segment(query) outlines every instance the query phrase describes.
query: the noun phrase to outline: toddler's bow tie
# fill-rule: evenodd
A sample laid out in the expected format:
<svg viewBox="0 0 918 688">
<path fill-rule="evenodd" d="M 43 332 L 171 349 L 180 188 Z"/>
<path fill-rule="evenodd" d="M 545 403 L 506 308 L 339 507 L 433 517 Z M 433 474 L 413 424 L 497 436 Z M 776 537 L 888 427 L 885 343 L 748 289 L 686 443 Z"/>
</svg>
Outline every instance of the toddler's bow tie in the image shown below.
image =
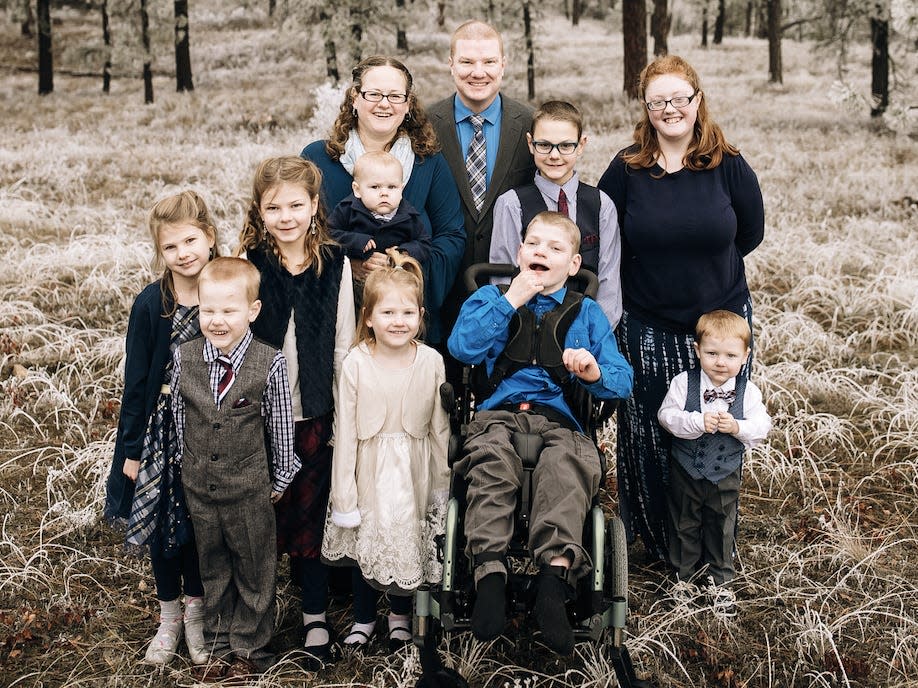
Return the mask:
<svg viewBox="0 0 918 688">
<path fill-rule="evenodd" d="M 703 393 L 703 399 L 705 403 L 709 403 L 719 398 L 724 400 L 729 404 L 735 400 L 736 394 L 735 390 L 731 390 L 727 392 L 721 391 L 714 389 L 706 389 Z"/>
</svg>

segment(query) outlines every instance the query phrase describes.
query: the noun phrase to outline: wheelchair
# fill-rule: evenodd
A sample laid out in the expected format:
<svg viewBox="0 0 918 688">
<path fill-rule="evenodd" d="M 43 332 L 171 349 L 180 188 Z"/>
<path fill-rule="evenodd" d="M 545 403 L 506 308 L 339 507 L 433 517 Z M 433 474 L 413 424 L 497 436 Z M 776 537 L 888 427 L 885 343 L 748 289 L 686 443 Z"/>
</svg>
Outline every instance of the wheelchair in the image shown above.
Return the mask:
<svg viewBox="0 0 918 688">
<path fill-rule="evenodd" d="M 650 688 L 653 684 L 637 678 L 625 643 L 628 595 L 627 546 L 624 525 L 617 515 L 608 516 L 602 511 L 597 493 L 592 499 L 583 530 L 583 547 L 590 555 L 593 564 L 591 573 L 577 581 L 575 598 L 566 606 L 576 642 L 592 642 L 600 646 L 612 664 L 619 685 L 628 688 Z M 438 585 L 421 587 L 415 594 L 413 640 L 419 648 L 423 673 L 417 688 L 465 687 L 467 683 L 457 672 L 443 667 L 436 649 L 440 635 L 469 631 L 475 593 L 472 562 L 465 552 L 464 516 L 466 484 L 462 477 L 453 472 L 444 533 L 441 541 L 442 579 Z M 517 496 L 513 539 L 507 552 L 507 615 L 524 614 L 527 620 L 523 628 L 532 628 L 534 624 L 528 622 L 535 596 L 535 576 L 528 547 L 529 508 L 532 501 L 532 474 L 542 447 L 542 436 L 516 432 L 511 439 L 523 465 L 522 484 Z M 440 389 L 442 405 L 450 412 L 452 427 L 449 451 L 450 467 L 458 459 L 474 407 L 474 394 L 468 389 L 475 371 L 467 365 L 463 371 L 463 385 L 457 395 L 448 382 Z M 614 403 L 595 400 L 584 392 L 572 409 L 595 444 L 597 431 L 614 410 Z M 517 271 L 513 265 L 479 264 L 470 267 L 463 276 L 469 294 L 493 277 L 510 277 Z M 568 283 L 568 287 L 595 298 L 599 280 L 592 272 L 582 269 Z M 605 476 L 605 460 L 600 450 L 601 474 Z"/>
</svg>

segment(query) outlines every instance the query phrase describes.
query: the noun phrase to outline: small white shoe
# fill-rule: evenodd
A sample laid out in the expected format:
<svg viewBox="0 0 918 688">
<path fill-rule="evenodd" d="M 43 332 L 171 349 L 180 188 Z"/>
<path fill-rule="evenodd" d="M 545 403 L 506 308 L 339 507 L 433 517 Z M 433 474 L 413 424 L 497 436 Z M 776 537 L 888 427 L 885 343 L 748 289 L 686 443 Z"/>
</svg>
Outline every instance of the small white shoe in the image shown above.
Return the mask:
<svg viewBox="0 0 918 688">
<path fill-rule="evenodd" d="M 692 607 L 695 603 L 698 592 L 696 584 L 680 580 L 678 580 L 670 589 L 670 597 L 673 608 L 681 608 L 684 610 Z"/>
<path fill-rule="evenodd" d="M 144 662 L 149 664 L 160 665 L 165 665 L 171 662 L 175 655 L 183 629 L 181 619 L 175 619 L 161 622 L 145 653 Z"/>
<path fill-rule="evenodd" d="M 727 584 L 717 585 L 709 576 L 707 585 L 705 590 L 715 616 L 722 618 L 731 618 L 736 616 L 737 612 L 735 595 L 732 589 Z"/>
<path fill-rule="evenodd" d="M 184 615 L 183 619 L 185 640 L 191 662 L 195 665 L 206 664 L 209 658 L 203 632 L 204 628 L 204 602 L 202 597 L 190 598 L 186 597 Z"/>
</svg>

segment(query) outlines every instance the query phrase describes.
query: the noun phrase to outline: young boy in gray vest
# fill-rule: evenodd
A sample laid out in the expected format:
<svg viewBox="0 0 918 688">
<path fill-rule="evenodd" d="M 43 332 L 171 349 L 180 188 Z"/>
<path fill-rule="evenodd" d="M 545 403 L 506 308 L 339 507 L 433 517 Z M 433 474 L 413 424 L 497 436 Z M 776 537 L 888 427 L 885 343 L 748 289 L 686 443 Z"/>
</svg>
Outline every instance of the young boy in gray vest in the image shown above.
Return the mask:
<svg viewBox="0 0 918 688">
<path fill-rule="evenodd" d="M 274 627 L 276 559 L 274 502 L 278 501 L 301 465 L 293 450 L 293 418 L 285 358 L 279 351 L 253 338 L 249 325 L 260 312 L 258 269 L 243 258 L 217 257 L 201 270 L 198 286 L 200 328 L 204 336 L 183 344 L 175 351 L 172 383 L 174 420 L 187 503 L 198 542 L 198 552 L 205 597 L 205 638 L 213 660 L 199 671 L 204 681 L 258 675 L 273 662 L 268 648 Z"/>
<path fill-rule="evenodd" d="M 534 217 L 516 254 L 520 271 L 506 289 L 486 284 L 465 301 L 448 341 L 449 352 L 463 363 L 484 366 L 491 394 L 476 396 L 476 414 L 469 424 L 462 458 L 454 466 L 468 481 L 465 529 L 468 553 L 473 562 L 476 593 L 471 619 L 472 635 L 485 642 L 499 636 L 506 622 L 506 553 L 513 533 L 516 496 L 522 477 L 522 464 L 511 442 L 514 431 L 541 435 L 545 443 L 532 476 L 533 491 L 528 547 L 539 570 L 533 614 L 546 646 L 562 655 L 571 653 L 575 638 L 565 609 L 576 580 L 589 572 L 592 562 L 582 543 L 583 523 L 602 479 L 597 448 L 583 430 L 565 398 L 565 390 L 579 385 L 600 399 L 621 399 L 631 394 L 632 368 L 621 356 L 608 320 L 594 300 L 567 291 L 566 280 L 580 269 L 579 229 L 568 217 L 548 210 Z"/>
<path fill-rule="evenodd" d="M 735 596 L 730 586 L 735 573 L 733 559 L 739 491 L 744 451 L 764 441 L 771 427 L 771 419 L 764 406 L 760 390 L 740 372 L 750 353 L 751 331 L 746 318 L 725 310 L 717 310 L 701 316 L 696 326 L 695 348 L 700 365 L 683 372 L 674 378 L 658 413 L 660 425 L 673 436 L 669 469 L 670 473 L 667 501 L 669 516 L 669 557 L 678 578 L 671 594 L 678 605 L 694 601 L 699 581 L 705 589 L 716 615 L 729 616 L 735 615 Z"/>
<path fill-rule="evenodd" d="M 614 330 L 622 314 L 622 301 L 620 276 L 621 244 L 616 209 L 612 200 L 601 190 L 581 182 L 575 167 L 585 148 L 588 139 L 583 133 L 582 115 L 574 105 L 564 101 L 546 101 L 534 114 L 530 131 L 526 136 L 537 170 L 533 182 L 507 191 L 495 200 L 493 229 L 489 257 L 491 263 L 516 263 L 516 253 L 522 239 L 522 230 L 542 210 L 555 210 L 569 217 L 581 229 L 580 252 L 583 266 L 599 277 L 600 283 L 596 299 Z"/>
</svg>

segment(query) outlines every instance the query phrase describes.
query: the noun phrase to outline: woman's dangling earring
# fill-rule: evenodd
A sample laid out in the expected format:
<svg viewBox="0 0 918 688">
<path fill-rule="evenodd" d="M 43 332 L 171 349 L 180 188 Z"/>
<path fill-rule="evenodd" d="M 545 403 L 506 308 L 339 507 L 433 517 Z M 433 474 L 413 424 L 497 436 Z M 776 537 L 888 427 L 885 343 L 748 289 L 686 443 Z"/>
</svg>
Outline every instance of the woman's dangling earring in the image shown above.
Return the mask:
<svg viewBox="0 0 918 688">
<path fill-rule="evenodd" d="M 209 252 L 209 260 L 213 260 L 215 256 L 216 252 L 215 246 L 211 246 Z"/>
<path fill-rule="evenodd" d="M 312 235 L 316 235 L 317 233 L 317 226 L 315 216 L 313 216 L 311 222 L 310 227 L 310 231 Z"/>
<path fill-rule="evenodd" d="M 355 118 L 357 118 L 358 114 L 357 113 L 356 107 L 352 106 L 352 116 Z"/>
</svg>

